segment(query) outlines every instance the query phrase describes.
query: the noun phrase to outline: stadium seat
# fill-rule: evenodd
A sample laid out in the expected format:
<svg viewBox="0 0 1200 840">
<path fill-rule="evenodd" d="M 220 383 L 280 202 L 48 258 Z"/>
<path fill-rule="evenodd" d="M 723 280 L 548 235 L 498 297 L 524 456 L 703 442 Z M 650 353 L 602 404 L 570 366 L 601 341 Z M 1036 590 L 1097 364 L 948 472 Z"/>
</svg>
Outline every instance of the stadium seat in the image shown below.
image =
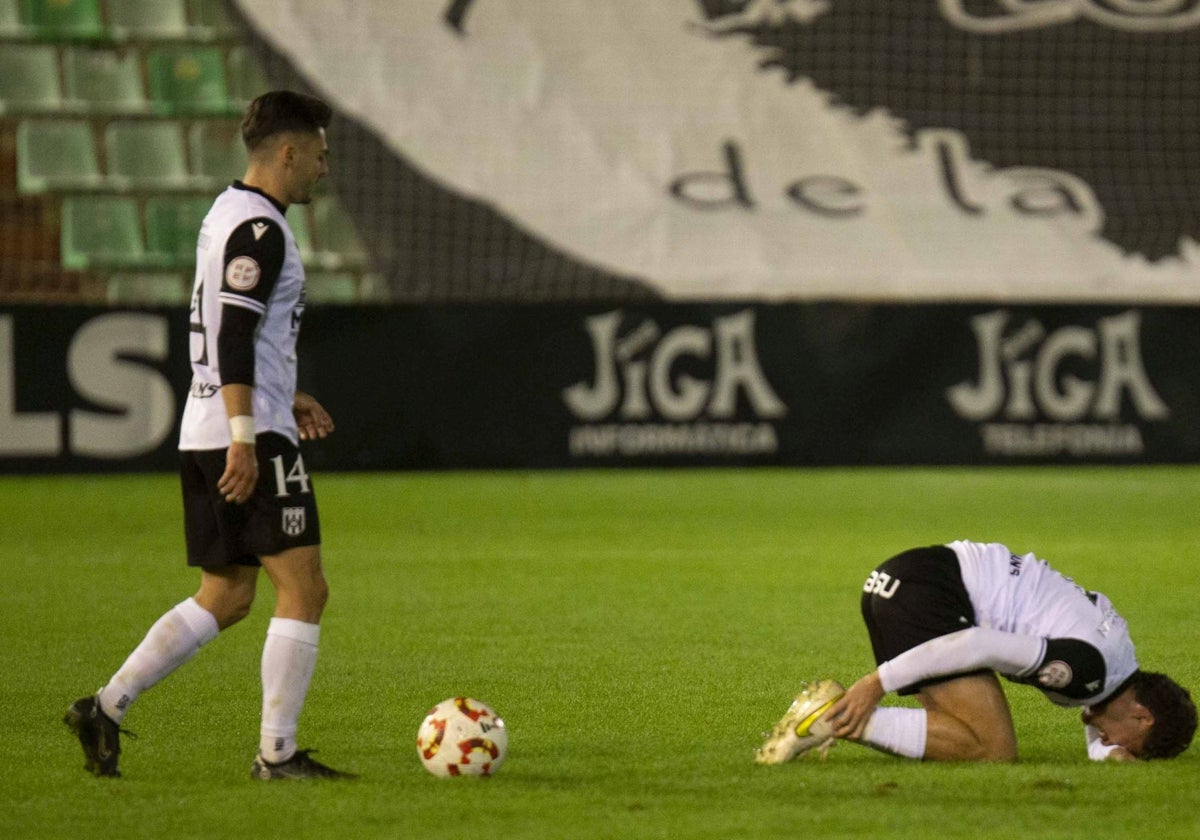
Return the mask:
<svg viewBox="0 0 1200 840">
<path fill-rule="evenodd" d="M 25 19 L 31 32 L 37 37 L 53 41 L 76 40 L 95 40 L 104 38 L 106 34 L 101 15 L 99 0 L 25 0 Z"/>
<path fill-rule="evenodd" d="M 189 0 L 190 16 L 192 23 L 192 37 L 196 39 L 227 41 L 233 42 L 240 38 L 240 32 L 228 15 L 222 0 Z"/>
<path fill-rule="evenodd" d="M 180 273 L 114 273 L 108 277 L 106 287 L 106 300 L 111 305 L 176 306 L 188 304 L 191 293 L 191 280 Z"/>
<path fill-rule="evenodd" d="M 252 100 L 259 95 L 272 89 L 272 85 L 264 72 L 258 59 L 246 47 L 235 47 L 230 50 L 228 59 L 229 81 L 229 94 L 234 106 L 241 110 Z"/>
<path fill-rule="evenodd" d="M 194 267 L 198 235 L 203 220 L 212 204 L 211 197 L 158 196 L 147 199 L 145 209 L 147 254 L 156 264 L 177 266 Z"/>
<path fill-rule="evenodd" d="M 84 270 L 109 267 L 140 267 L 146 262 L 137 201 L 130 197 L 103 195 L 90 196 L 66 196 L 62 204 L 61 233 L 61 257 L 63 268 L 69 270 Z"/>
<path fill-rule="evenodd" d="M 18 191 L 23 194 L 34 194 L 60 190 L 86 190 L 101 187 L 104 182 L 98 162 L 91 125 L 86 120 L 24 120 L 17 126 L 17 167 Z"/>
<path fill-rule="evenodd" d="M 58 112 L 63 106 L 59 79 L 57 49 L 49 46 L 18 44 L 0 44 L 0 114 L 23 113 Z"/>
<path fill-rule="evenodd" d="M 351 304 L 357 302 L 359 297 L 357 279 L 354 274 L 347 272 L 330 272 L 315 271 L 306 273 L 305 286 L 305 296 L 307 301 L 325 304 Z"/>
<path fill-rule="evenodd" d="M 316 252 L 313 259 L 320 265 L 329 269 L 366 265 L 366 251 L 351 220 L 333 196 L 326 195 L 315 198 L 312 203 L 313 225 L 316 238 Z"/>
<path fill-rule="evenodd" d="M 107 153 L 109 183 L 113 186 L 122 189 L 183 189 L 193 185 L 187 169 L 181 125 L 174 121 L 151 121 L 121 120 L 112 122 L 105 128 L 105 146 Z"/>
<path fill-rule="evenodd" d="M 174 47 L 162 47 L 151 50 L 147 57 L 147 67 L 150 95 L 154 105 L 162 114 L 224 114 L 233 112 L 229 100 L 223 53 L 219 47 L 178 46 Z"/>
<path fill-rule="evenodd" d="M 209 189 L 220 189 L 228 185 L 235 179 L 241 178 L 245 172 L 247 164 L 247 154 L 241 138 L 240 122 L 228 120 L 206 119 L 194 121 L 189 129 L 188 140 L 192 174 Z"/>
<path fill-rule="evenodd" d="M 0 0 L 0 37 L 11 38 L 21 37 L 26 33 L 21 20 L 19 0 Z"/>
<path fill-rule="evenodd" d="M 190 36 L 184 0 L 107 0 L 108 16 L 108 31 L 111 38 L 118 39 L 184 39 Z"/>
<path fill-rule="evenodd" d="M 71 108 L 88 113 L 138 114 L 149 110 L 143 89 L 139 57 L 136 51 L 122 51 L 100 48 L 74 47 L 64 50 L 62 58 L 66 101 Z"/>
</svg>

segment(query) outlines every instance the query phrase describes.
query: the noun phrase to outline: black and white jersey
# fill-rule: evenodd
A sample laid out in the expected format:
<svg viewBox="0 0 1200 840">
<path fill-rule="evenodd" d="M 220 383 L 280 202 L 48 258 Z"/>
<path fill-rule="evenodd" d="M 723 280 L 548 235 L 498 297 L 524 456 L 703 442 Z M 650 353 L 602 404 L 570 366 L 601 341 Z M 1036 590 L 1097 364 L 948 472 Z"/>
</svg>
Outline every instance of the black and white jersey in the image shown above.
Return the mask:
<svg viewBox="0 0 1200 840">
<path fill-rule="evenodd" d="M 1103 594 L 1084 589 L 1032 554 L 1017 555 L 1001 544 L 958 541 L 948 544 L 958 557 L 964 585 L 974 609 L 976 626 L 1043 640 L 1040 656 L 1031 667 L 1018 673 L 1007 673 L 1010 679 L 1040 688 L 1052 701 L 1062 705 L 1091 705 L 1102 701 L 1114 693 L 1139 667 L 1126 621 Z"/>
<path fill-rule="evenodd" d="M 180 450 L 225 449 L 232 442 L 224 402 L 219 393 L 225 370 L 228 381 L 245 381 L 253 386 L 253 408 L 256 432 L 276 431 L 296 444 L 299 437 L 292 409 L 296 386 L 296 344 L 304 303 L 304 272 L 297 244 L 284 215 L 284 208 L 263 192 L 236 182 L 216 199 L 201 227 L 198 241 L 196 275 L 191 302 L 190 349 L 193 378 L 182 421 Z M 253 343 L 252 364 L 248 346 L 231 348 L 226 341 L 228 359 L 222 364 L 220 340 L 223 316 L 235 309 L 237 317 L 227 316 L 231 322 L 251 323 L 241 313 L 258 318 L 252 333 L 247 329 L 245 341 Z M 235 350 L 247 360 L 245 372 L 237 379 L 228 379 Z"/>
</svg>

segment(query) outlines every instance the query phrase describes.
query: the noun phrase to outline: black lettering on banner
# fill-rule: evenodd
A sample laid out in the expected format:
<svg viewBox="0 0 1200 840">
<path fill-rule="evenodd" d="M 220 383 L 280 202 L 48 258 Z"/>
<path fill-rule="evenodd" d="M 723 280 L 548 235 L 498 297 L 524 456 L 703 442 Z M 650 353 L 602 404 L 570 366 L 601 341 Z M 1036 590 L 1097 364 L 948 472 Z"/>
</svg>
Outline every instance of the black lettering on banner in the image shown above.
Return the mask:
<svg viewBox="0 0 1200 840">
<path fill-rule="evenodd" d="M 475 0 L 452 0 L 442 16 L 449 26 L 461 35 L 465 35 L 465 19 L 469 8 Z"/>
</svg>

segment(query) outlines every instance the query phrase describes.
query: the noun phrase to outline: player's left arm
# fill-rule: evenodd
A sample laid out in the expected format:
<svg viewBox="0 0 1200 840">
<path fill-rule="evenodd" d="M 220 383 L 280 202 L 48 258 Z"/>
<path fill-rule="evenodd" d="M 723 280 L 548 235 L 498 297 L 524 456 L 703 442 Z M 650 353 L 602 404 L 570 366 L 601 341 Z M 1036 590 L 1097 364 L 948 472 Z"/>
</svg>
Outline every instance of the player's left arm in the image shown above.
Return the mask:
<svg viewBox="0 0 1200 840">
<path fill-rule="evenodd" d="M 1046 649 L 1046 640 L 982 627 L 971 627 L 927 641 L 882 664 L 873 672 L 860 679 L 831 707 L 829 715 L 838 737 L 860 738 L 877 704 L 887 693 L 934 678 L 970 672 L 985 668 L 1008 674 L 1029 673 L 1041 661 Z"/>
<path fill-rule="evenodd" d="M 333 432 L 335 427 L 331 416 L 315 398 L 305 392 L 297 390 L 293 402 L 293 411 L 297 424 L 299 435 L 302 440 L 323 439 Z"/>
<path fill-rule="evenodd" d="M 835 735 L 840 738 L 861 739 L 872 714 L 886 693 L 882 686 L 878 671 L 874 671 L 861 678 L 848 688 L 845 694 L 831 706 L 827 716 L 833 726 Z"/>
</svg>

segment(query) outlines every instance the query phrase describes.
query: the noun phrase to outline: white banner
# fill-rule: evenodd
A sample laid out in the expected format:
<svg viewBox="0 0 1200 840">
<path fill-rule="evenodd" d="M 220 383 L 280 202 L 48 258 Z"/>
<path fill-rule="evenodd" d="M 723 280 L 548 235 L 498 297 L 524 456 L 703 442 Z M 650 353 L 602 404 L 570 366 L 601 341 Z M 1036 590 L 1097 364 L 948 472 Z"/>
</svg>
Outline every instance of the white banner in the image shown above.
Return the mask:
<svg viewBox="0 0 1200 840">
<path fill-rule="evenodd" d="M 519 226 L 579 261 L 643 280 L 668 299 L 763 299 L 1145 301 L 1194 303 L 1200 291 L 1200 245 L 1184 237 L 1175 254 L 1152 262 L 1100 236 L 1106 213 L 1087 182 L 1067 171 L 1029 167 L 998 167 L 975 157 L 967 136 L 949 127 L 910 131 L 898 117 L 879 108 L 863 114 L 837 104 L 832 92 L 761 69 L 764 54 L 744 37 L 716 37 L 693 0 L 358 0 L 353 2 L 248 0 L 241 4 L 250 22 L 340 109 L 371 127 L 399 154 L 448 189 L 491 205 Z M 812 26 L 831 11 L 829 2 L 749 2 L 741 17 L 785 15 L 793 26 Z M 1077 16 L 1107 4 L 1071 2 L 1036 6 Z M 940 5 L 943 14 L 962 10 L 962 3 L 916 0 Z"/>
</svg>

